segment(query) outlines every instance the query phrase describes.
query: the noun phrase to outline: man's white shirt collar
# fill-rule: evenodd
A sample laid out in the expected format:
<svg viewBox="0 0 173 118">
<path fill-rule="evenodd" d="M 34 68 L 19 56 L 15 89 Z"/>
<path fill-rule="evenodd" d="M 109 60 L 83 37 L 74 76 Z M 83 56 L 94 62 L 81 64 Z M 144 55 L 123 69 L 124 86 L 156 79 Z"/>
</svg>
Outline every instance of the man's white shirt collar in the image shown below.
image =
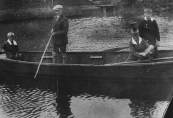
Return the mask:
<svg viewBox="0 0 173 118">
<path fill-rule="evenodd" d="M 132 43 L 137 45 L 137 43 L 132 36 Z M 142 38 L 140 36 L 139 39 L 139 45 L 142 41 Z"/>
<path fill-rule="evenodd" d="M 17 43 L 14 39 L 13 41 L 14 46 L 15 45 L 17 45 Z M 11 41 L 8 39 L 7 42 L 11 45 L 12 45 Z"/>
<path fill-rule="evenodd" d="M 147 21 L 148 21 L 146 17 L 143 18 Z M 151 21 L 155 20 L 153 19 L 155 18 L 151 18 Z"/>
<path fill-rule="evenodd" d="M 57 15 L 56 18 L 56 20 L 59 20 L 60 16 Z"/>
</svg>

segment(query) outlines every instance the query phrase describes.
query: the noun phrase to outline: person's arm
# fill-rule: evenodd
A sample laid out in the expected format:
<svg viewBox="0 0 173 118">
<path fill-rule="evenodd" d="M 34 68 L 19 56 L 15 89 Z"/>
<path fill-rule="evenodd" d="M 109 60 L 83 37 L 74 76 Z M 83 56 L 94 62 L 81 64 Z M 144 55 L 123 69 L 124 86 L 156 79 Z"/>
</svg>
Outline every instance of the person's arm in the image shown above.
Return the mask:
<svg viewBox="0 0 173 118">
<path fill-rule="evenodd" d="M 160 41 L 160 35 L 158 25 L 155 19 L 154 22 L 153 20 L 155 30 L 156 40 L 159 41 Z"/>
<path fill-rule="evenodd" d="M 153 45 L 149 45 L 147 41 L 143 40 L 144 45 L 147 49 L 142 53 L 140 54 L 143 56 L 147 56 L 147 55 L 152 53 L 154 48 L 154 46 Z"/>
<path fill-rule="evenodd" d="M 138 26 L 139 31 L 139 35 L 142 39 L 144 37 L 143 34 L 144 28 L 143 24 L 143 20 L 141 21 L 140 22 Z"/>
<path fill-rule="evenodd" d="M 142 43 L 144 44 L 145 48 L 148 48 L 150 46 L 146 40 L 142 39 Z"/>
<path fill-rule="evenodd" d="M 17 44 L 16 48 L 16 52 L 19 52 L 19 46 Z"/>
<path fill-rule="evenodd" d="M 63 30 L 61 31 L 54 32 L 54 34 L 58 35 L 67 34 L 69 28 L 69 24 L 68 19 L 64 19 L 63 22 Z"/>
<path fill-rule="evenodd" d="M 2 49 L 6 52 L 7 48 L 6 44 L 7 46 L 6 42 L 2 45 Z"/>
<path fill-rule="evenodd" d="M 149 45 L 149 46 L 145 51 L 146 55 L 147 55 L 151 53 L 152 53 L 152 52 L 154 48 L 154 46 L 153 45 Z"/>
<path fill-rule="evenodd" d="M 140 56 L 138 52 L 136 52 L 136 51 L 131 41 L 130 40 L 129 46 L 130 50 L 130 54 L 132 54 L 134 56 L 139 58 Z"/>
<path fill-rule="evenodd" d="M 56 17 L 53 17 L 53 20 L 51 26 L 52 24 L 52 28 L 50 32 L 51 36 L 55 35 L 54 28 L 56 24 L 57 20 L 56 22 Z"/>
</svg>

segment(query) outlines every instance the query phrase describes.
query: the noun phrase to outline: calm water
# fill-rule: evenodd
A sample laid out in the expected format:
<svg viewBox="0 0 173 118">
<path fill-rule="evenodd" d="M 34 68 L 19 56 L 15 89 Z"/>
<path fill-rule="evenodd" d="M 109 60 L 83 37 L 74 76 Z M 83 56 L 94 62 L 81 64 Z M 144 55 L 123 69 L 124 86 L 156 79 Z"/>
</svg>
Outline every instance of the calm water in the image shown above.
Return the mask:
<svg viewBox="0 0 173 118">
<path fill-rule="evenodd" d="M 119 81 L 113 81 L 107 80 L 103 81 L 95 80 L 80 80 L 80 78 L 75 79 L 73 78 L 66 78 L 66 80 L 58 80 L 58 87 L 56 84 L 56 80 L 52 78 L 48 79 L 37 79 L 37 80 L 30 78 L 20 78 L 8 76 L 1 76 L 0 89 L 0 114 L 1 118 L 65 118 L 127 118 L 162 118 L 164 112 L 169 102 L 171 95 L 173 82 L 169 81 L 133 81 L 129 82 Z"/>
</svg>

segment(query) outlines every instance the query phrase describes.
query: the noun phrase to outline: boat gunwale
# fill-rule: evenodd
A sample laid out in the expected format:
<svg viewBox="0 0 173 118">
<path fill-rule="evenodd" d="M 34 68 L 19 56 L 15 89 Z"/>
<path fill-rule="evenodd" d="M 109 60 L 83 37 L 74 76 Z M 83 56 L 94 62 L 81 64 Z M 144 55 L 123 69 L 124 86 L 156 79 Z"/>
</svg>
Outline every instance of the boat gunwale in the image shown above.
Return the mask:
<svg viewBox="0 0 173 118">
<path fill-rule="evenodd" d="M 154 61 L 146 63 L 145 63 L 137 61 L 127 62 L 113 63 L 100 65 L 88 64 L 62 64 L 46 63 L 42 63 L 41 66 L 51 66 L 53 67 L 56 66 L 54 67 L 59 66 L 76 66 L 91 67 L 108 67 L 123 66 L 141 66 L 156 65 L 160 65 L 173 63 L 173 60 L 171 61 L 166 61 L 166 60 L 162 62 L 152 62 Z M 30 62 L 26 61 L 14 60 L 6 58 L 0 58 L 0 60 L 2 60 L 15 63 L 28 64 L 36 65 L 36 66 L 40 63 L 38 62 Z M 155 61 L 165 59 L 170 60 L 168 59 L 173 59 L 173 58 L 173 57 L 164 57 L 166 58 L 162 58 L 154 59 Z"/>
</svg>

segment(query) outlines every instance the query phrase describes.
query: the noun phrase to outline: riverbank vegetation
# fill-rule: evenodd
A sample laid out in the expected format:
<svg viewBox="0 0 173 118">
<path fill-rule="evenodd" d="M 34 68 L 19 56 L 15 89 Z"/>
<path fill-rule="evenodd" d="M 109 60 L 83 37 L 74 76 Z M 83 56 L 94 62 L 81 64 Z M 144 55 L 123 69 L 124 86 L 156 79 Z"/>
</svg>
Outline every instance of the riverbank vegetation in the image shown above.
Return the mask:
<svg viewBox="0 0 173 118">
<path fill-rule="evenodd" d="M 135 22 L 139 20 L 143 17 L 143 8 L 148 7 L 153 8 L 154 16 L 158 23 L 161 35 L 161 45 L 168 45 L 172 44 L 173 30 L 173 16 L 171 10 L 164 6 L 160 4 L 156 4 L 148 2 L 134 2 L 133 4 L 131 3 L 126 4 L 122 3 L 117 6 L 115 14 L 111 16 L 107 17 L 90 16 L 86 18 L 77 18 L 69 19 L 70 24 L 68 36 L 69 40 L 68 51 L 99 51 L 108 49 L 116 47 L 128 46 L 128 41 L 130 36 L 129 32 L 128 27 L 131 22 Z M 42 51 L 44 50 L 50 35 L 51 26 L 52 18 L 42 19 L 25 20 L 11 21 L 1 22 L 0 27 L 2 29 L 0 33 L 0 41 L 1 45 L 6 39 L 7 32 L 11 31 L 16 34 L 16 39 L 18 42 L 21 50 L 28 51 Z M 48 50 L 51 51 L 52 49 L 52 44 L 50 43 Z"/>
</svg>

